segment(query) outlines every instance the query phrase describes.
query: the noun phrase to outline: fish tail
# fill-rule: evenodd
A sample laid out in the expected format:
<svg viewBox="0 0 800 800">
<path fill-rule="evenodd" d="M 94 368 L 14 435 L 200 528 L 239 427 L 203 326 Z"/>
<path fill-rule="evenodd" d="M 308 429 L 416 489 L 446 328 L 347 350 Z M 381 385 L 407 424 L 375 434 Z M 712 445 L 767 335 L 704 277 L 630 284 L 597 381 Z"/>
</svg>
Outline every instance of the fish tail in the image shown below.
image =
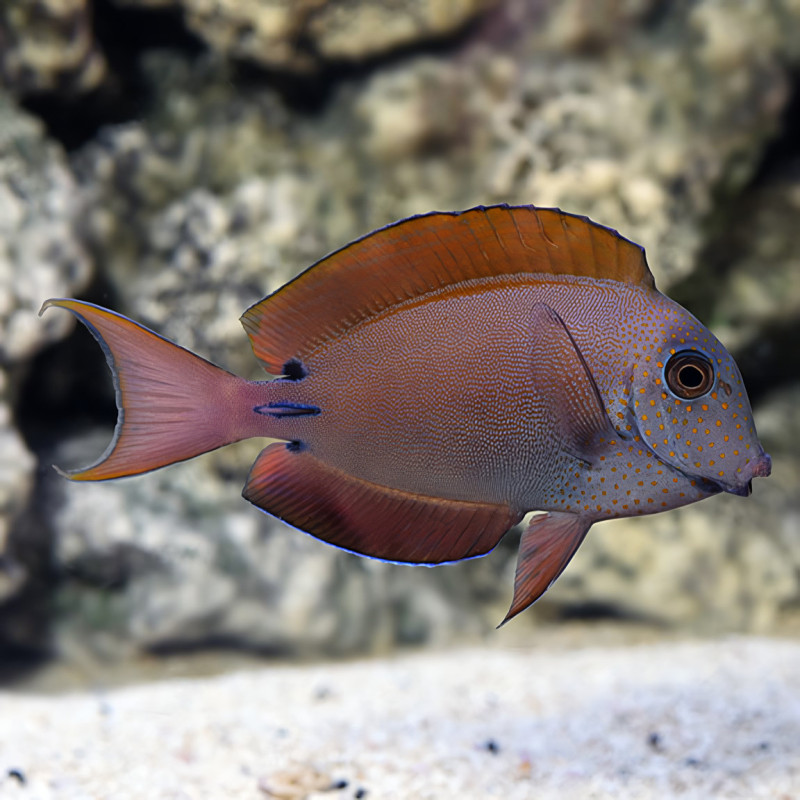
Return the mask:
<svg viewBox="0 0 800 800">
<path fill-rule="evenodd" d="M 139 474 L 190 458 L 258 433 L 254 430 L 251 397 L 259 385 L 244 380 L 218 367 L 123 316 L 91 304 L 69 299 L 51 299 L 43 304 L 40 314 L 49 307 L 65 308 L 75 314 L 89 330 L 103 349 L 114 380 L 118 417 L 113 439 L 100 459 L 86 468 L 61 473 L 73 480 L 103 480 Z"/>
</svg>

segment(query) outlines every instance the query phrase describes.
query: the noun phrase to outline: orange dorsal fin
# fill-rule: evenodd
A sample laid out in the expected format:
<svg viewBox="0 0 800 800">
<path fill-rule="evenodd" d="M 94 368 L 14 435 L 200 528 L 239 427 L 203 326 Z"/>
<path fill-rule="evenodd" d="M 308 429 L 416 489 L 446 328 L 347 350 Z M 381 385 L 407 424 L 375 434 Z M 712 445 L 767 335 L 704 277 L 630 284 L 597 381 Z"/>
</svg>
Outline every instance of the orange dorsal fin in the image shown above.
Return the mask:
<svg viewBox="0 0 800 800">
<path fill-rule="evenodd" d="M 453 213 L 436 212 L 409 218 L 378 230 L 327 256 L 270 296 L 249 308 L 241 318 L 257 356 L 271 373 L 280 374 L 285 363 L 292 358 L 302 359 L 319 345 L 346 332 L 350 328 L 398 304 L 469 281 L 506 278 L 523 281 L 526 276 L 553 275 L 609 279 L 653 289 L 655 285 L 642 248 L 609 229 L 587 219 L 555 209 L 500 205 Z"/>
</svg>

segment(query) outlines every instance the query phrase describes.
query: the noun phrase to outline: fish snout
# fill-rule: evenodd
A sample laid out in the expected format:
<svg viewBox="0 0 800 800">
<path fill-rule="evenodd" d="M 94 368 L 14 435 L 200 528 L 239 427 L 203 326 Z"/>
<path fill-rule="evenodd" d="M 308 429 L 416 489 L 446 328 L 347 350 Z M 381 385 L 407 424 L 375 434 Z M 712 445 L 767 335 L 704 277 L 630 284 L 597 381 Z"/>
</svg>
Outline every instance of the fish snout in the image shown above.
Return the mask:
<svg viewBox="0 0 800 800">
<path fill-rule="evenodd" d="M 768 477 L 771 473 L 772 464 L 770 456 L 766 453 L 762 453 L 761 455 L 754 465 L 752 472 L 752 477 Z"/>
</svg>

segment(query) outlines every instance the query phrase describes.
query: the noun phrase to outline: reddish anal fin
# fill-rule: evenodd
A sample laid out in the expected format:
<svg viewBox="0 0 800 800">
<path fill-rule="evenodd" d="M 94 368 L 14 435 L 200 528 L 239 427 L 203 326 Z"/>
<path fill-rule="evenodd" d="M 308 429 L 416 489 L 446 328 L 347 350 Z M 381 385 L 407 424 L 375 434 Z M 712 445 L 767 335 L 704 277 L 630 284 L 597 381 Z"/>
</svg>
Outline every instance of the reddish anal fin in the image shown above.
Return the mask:
<svg viewBox="0 0 800 800">
<path fill-rule="evenodd" d="M 570 513 L 552 512 L 534 517 L 522 536 L 520 544 L 512 604 L 501 625 L 506 623 L 537 600 L 561 574 L 584 539 L 593 521 Z"/>
<path fill-rule="evenodd" d="M 293 526 L 329 543 L 355 553 L 395 562 L 435 564 L 483 555 L 493 548 L 508 529 L 520 521 L 522 515 L 505 506 L 455 501 L 417 495 L 377 485 L 354 477 L 326 465 L 301 445 L 280 443 L 268 446 L 261 453 L 252 468 L 243 493 L 244 497 L 257 506 Z"/>
</svg>

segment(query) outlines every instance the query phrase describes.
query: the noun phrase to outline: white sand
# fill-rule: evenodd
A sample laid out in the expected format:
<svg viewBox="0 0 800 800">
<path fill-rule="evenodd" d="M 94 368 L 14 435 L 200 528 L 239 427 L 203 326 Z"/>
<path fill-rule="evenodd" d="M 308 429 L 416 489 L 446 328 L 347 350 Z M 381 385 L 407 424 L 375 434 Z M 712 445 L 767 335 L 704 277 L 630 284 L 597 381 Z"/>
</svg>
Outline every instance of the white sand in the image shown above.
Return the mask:
<svg viewBox="0 0 800 800">
<path fill-rule="evenodd" d="M 800 798 L 800 642 L 744 638 L 700 643 L 655 644 L 565 651 L 475 649 L 328 665 L 267 667 L 203 680 L 182 679 L 111 690 L 51 696 L 0 693 L 0 798 L 271 798 L 478 798 L 782 798 Z M 7 773 L 19 769 L 26 782 Z"/>
</svg>

